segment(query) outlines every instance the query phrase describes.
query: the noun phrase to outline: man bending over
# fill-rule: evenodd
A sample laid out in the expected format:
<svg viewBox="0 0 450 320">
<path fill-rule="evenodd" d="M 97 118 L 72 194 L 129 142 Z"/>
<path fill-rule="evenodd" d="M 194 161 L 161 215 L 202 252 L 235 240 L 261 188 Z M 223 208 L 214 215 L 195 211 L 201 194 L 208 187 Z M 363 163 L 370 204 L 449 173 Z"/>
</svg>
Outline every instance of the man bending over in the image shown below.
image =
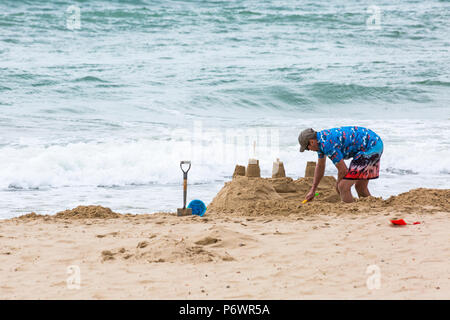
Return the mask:
<svg viewBox="0 0 450 320">
<path fill-rule="evenodd" d="M 380 160 L 383 150 L 383 143 L 380 137 L 376 133 L 369 129 L 363 127 L 352 126 L 328 129 L 317 132 L 310 128 L 301 132 L 298 139 L 300 146 L 300 153 L 306 150 L 318 152 L 318 163 L 315 169 L 313 184 L 305 199 L 309 201 L 313 199 L 316 190 L 324 174 L 326 162 L 325 155 L 329 157 L 338 170 L 338 176 L 336 186 L 336 190 L 343 201 L 349 203 L 354 201 L 351 192 L 351 188 L 354 183 L 359 197 L 366 197 L 371 195 L 368 189 L 368 183 L 370 179 L 375 179 L 379 177 Z M 349 159 L 353 158 L 348 169 L 343 159 Z"/>
</svg>

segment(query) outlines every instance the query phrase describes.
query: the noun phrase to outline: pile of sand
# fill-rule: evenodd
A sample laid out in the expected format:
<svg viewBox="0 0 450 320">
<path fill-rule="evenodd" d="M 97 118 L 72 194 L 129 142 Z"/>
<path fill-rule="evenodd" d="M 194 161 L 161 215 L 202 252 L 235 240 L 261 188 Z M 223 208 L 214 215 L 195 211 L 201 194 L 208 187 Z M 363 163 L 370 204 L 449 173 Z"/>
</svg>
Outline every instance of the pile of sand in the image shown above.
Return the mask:
<svg viewBox="0 0 450 320">
<path fill-rule="evenodd" d="M 123 247 L 113 250 L 105 250 L 101 252 L 101 261 L 127 260 L 131 262 L 157 263 L 170 262 L 177 262 L 202 263 L 220 260 L 215 254 L 203 248 L 203 246 L 188 243 L 183 240 L 167 239 L 160 239 L 157 241 L 143 241 L 138 243 L 135 248 L 127 248 Z"/>
<path fill-rule="evenodd" d="M 331 176 L 323 177 L 317 191 L 319 195 L 311 202 L 305 204 L 301 203 L 312 184 L 313 178 L 301 178 L 297 180 L 288 177 L 282 178 L 252 178 L 237 176 L 231 181 L 226 183 L 207 208 L 209 213 L 241 215 L 278 215 L 332 213 L 351 213 L 367 211 L 371 209 L 378 209 L 382 211 L 390 208 L 399 211 L 412 212 L 449 211 L 450 189 L 416 189 L 385 200 L 375 197 L 361 198 L 350 204 L 342 203 L 335 189 L 336 179 Z"/>
<path fill-rule="evenodd" d="M 41 215 L 34 212 L 30 212 L 32 213 L 25 214 L 18 217 L 12 219 L 27 220 L 33 220 L 41 218 L 49 218 L 49 216 L 45 215 Z"/>
<path fill-rule="evenodd" d="M 226 183 L 216 196 L 208 207 L 208 212 L 233 213 L 253 214 L 290 213 L 297 210 L 299 205 L 310 188 L 312 183 L 312 178 L 305 178 L 294 180 L 288 177 L 278 178 L 250 178 L 242 176 L 237 176 L 231 181 Z M 335 190 L 336 179 L 331 176 L 324 176 L 317 190 L 319 196 L 315 198 L 315 202 L 320 202 L 335 203 L 340 201 Z"/>
<path fill-rule="evenodd" d="M 450 189 L 435 189 L 417 188 L 419 189 L 414 189 L 396 196 L 391 197 L 385 201 L 386 205 L 400 206 L 405 205 L 417 205 L 439 208 L 443 209 L 443 211 L 450 211 Z"/>
<path fill-rule="evenodd" d="M 114 212 L 109 208 L 104 207 L 97 205 L 89 205 L 87 206 L 79 206 L 73 209 L 59 212 L 54 215 L 43 215 L 33 212 L 25 214 L 13 219 L 26 220 L 36 220 L 40 219 L 49 220 L 56 218 L 57 219 L 109 219 L 122 217 L 127 216 L 133 216 L 130 214 L 121 214 Z"/>
<path fill-rule="evenodd" d="M 196 235 L 192 238 L 184 236 L 175 236 L 172 234 L 154 234 L 146 239 L 137 243 L 133 246 L 124 246 L 113 249 L 105 250 L 101 252 L 101 262 L 111 262 L 125 260 L 136 263 L 159 263 L 168 262 L 173 263 L 177 262 L 186 263 L 203 263 L 236 260 L 226 251 L 238 248 L 247 244 L 256 242 L 253 238 L 234 231 L 227 228 L 214 225 L 205 232 L 203 230 L 201 235 Z"/>
<path fill-rule="evenodd" d="M 89 218 L 87 219 L 93 218 L 104 219 L 119 218 L 121 215 L 112 211 L 111 209 L 100 206 L 88 205 L 90 206 L 79 206 L 73 209 L 59 212 L 55 215 L 56 218 L 69 219 L 82 219 Z"/>
</svg>

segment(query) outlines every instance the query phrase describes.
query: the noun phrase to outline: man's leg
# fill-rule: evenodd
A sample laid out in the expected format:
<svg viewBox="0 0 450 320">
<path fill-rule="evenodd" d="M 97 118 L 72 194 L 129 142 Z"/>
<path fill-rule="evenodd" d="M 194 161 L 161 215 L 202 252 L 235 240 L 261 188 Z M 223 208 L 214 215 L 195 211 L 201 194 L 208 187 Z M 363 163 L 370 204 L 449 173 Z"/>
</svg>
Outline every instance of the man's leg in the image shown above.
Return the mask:
<svg viewBox="0 0 450 320">
<path fill-rule="evenodd" d="M 356 185 L 355 183 L 355 188 L 357 192 L 359 197 L 366 197 L 371 196 L 368 187 L 369 180 L 357 180 Z"/>
<path fill-rule="evenodd" d="M 355 182 L 355 180 L 351 180 L 343 179 L 339 182 L 338 188 L 340 193 L 341 200 L 347 203 L 349 203 L 353 202 L 353 197 L 351 193 L 351 188 L 352 186 Z"/>
</svg>

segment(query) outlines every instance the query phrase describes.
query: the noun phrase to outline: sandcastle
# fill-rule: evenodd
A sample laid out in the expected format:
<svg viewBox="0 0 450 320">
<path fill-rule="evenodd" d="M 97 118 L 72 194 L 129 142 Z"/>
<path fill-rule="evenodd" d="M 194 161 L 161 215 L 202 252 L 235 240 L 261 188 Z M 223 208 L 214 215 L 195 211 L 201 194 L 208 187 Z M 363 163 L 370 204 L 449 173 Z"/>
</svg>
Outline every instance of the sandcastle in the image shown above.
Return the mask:
<svg viewBox="0 0 450 320">
<path fill-rule="evenodd" d="M 241 165 L 236 165 L 232 180 L 225 183 L 224 187 L 218 193 L 208 207 L 208 212 L 225 213 L 260 214 L 274 213 L 273 214 L 283 213 L 288 214 L 294 212 L 304 211 L 305 208 L 299 205 L 311 187 L 312 178 L 300 178 L 296 180 L 286 176 L 285 170 L 283 162 L 277 159 L 273 163 L 272 177 L 261 177 L 260 170 L 259 161 L 255 159 L 250 159 L 247 168 Z M 340 201 L 340 197 L 336 194 L 335 187 L 336 179 L 331 176 L 324 176 L 321 181 L 318 188 L 320 195 L 314 202 L 336 203 Z"/>
<path fill-rule="evenodd" d="M 251 158 L 247 169 L 241 165 L 237 165 L 231 181 L 225 182 L 224 186 L 216 195 L 208 206 L 208 214 L 217 214 L 245 216 L 281 215 L 297 215 L 347 213 L 353 214 L 365 211 L 377 207 L 383 210 L 397 210 L 401 208 L 410 210 L 412 205 L 422 204 L 416 208 L 421 211 L 426 210 L 449 210 L 450 206 L 448 199 L 450 190 L 434 190 L 418 189 L 384 200 L 380 198 L 371 197 L 363 198 L 351 204 L 342 203 L 339 195 L 336 191 L 336 178 L 332 176 L 323 176 L 316 190 L 319 195 L 315 197 L 313 202 L 302 203 L 306 195 L 311 189 L 316 163 L 308 162 L 305 169 L 305 177 L 300 177 L 295 180 L 285 175 L 283 163 L 278 159 L 273 163 L 272 177 L 260 177 L 259 161 Z"/>
</svg>

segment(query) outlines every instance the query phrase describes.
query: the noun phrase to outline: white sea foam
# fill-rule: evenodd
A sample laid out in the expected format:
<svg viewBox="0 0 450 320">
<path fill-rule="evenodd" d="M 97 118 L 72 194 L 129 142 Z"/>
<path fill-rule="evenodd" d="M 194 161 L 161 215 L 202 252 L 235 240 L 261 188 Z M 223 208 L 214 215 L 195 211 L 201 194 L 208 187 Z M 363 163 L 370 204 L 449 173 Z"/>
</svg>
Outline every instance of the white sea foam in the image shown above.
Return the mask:
<svg viewBox="0 0 450 320">
<path fill-rule="evenodd" d="M 263 174 L 269 175 L 273 160 L 278 157 L 284 161 L 288 174 L 302 176 L 305 162 L 317 159 L 316 153 L 312 152 L 298 153 L 298 146 L 295 142 L 284 145 L 285 136 L 281 141 L 281 147 L 269 144 L 259 145 L 253 151 L 252 136 L 247 136 L 248 132 L 259 134 L 263 132 L 268 133 L 272 131 L 252 129 L 230 137 L 243 137 L 239 140 L 227 140 L 226 134 L 221 131 L 205 133 L 198 140 L 181 132 L 174 131 L 172 136 L 166 140 L 141 139 L 133 141 L 126 140 L 120 141 L 113 140 L 100 142 L 73 143 L 47 146 L 31 145 L 10 146 L 1 148 L 0 157 L 0 189 L 12 188 L 19 189 L 72 186 L 115 186 L 161 184 L 179 184 L 181 173 L 179 166 L 179 160 L 192 160 L 193 164 L 189 179 L 193 183 L 210 183 L 227 179 L 233 171 L 234 165 L 238 163 L 246 165 L 248 159 L 254 157 L 259 158 Z M 397 175 L 447 175 L 450 167 L 450 149 L 435 137 L 425 138 L 409 136 L 411 140 L 406 139 L 399 141 L 396 133 L 391 131 L 384 139 L 385 148 L 382 158 L 381 172 Z M 331 173 L 336 169 L 328 162 L 327 170 Z M 234 134 L 240 131 L 233 130 Z"/>
</svg>

